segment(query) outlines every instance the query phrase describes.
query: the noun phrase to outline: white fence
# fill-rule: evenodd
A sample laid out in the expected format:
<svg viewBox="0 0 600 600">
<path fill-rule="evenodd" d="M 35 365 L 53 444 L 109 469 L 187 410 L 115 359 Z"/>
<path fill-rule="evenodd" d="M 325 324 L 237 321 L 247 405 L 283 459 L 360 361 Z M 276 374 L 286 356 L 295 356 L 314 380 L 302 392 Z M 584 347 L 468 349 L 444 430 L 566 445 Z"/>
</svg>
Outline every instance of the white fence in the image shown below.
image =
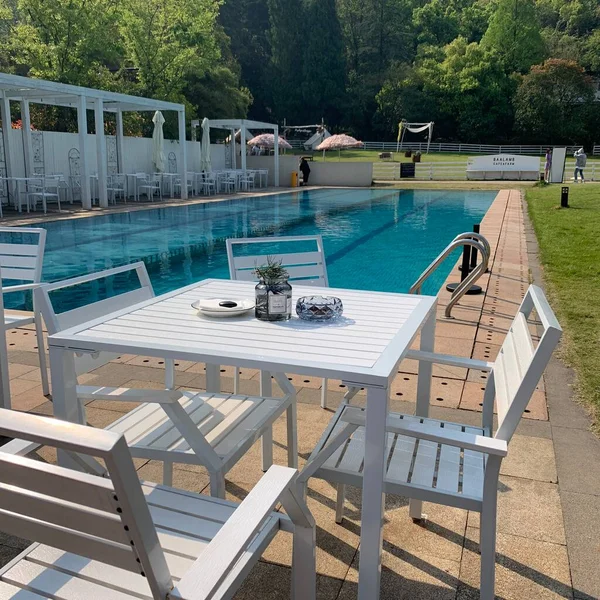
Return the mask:
<svg viewBox="0 0 600 600">
<path fill-rule="evenodd" d="M 414 178 L 411 177 L 401 178 L 406 181 L 415 180 L 430 181 L 437 180 L 441 181 L 458 180 L 466 180 L 466 175 L 467 161 L 427 162 L 415 163 L 415 174 Z M 382 181 L 387 180 L 400 180 L 400 163 L 390 162 L 375 162 L 373 165 L 373 179 Z M 600 164 L 589 161 L 584 171 L 586 180 L 591 181 L 596 181 L 600 180 Z M 566 162 L 564 178 L 565 182 L 570 181 L 573 177 L 575 165 L 575 160 L 569 160 Z"/>
<path fill-rule="evenodd" d="M 430 152 L 442 153 L 497 154 L 504 153 L 513 154 L 536 155 L 544 156 L 548 145 L 494 145 L 459 143 L 431 143 L 430 148 Z M 363 142 L 364 148 L 368 150 L 391 151 L 395 152 L 399 146 L 399 151 L 404 151 L 409 150 L 425 152 L 427 149 L 427 142 L 407 142 L 405 141 L 398 146 L 396 142 Z M 299 140 L 291 140 L 290 143 L 293 147 L 298 149 L 303 147 L 303 141 Z M 567 152 L 571 154 L 581 146 L 581 144 L 567 147 Z M 592 155 L 600 155 L 600 145 L 594 145 Z"/>
</svg>

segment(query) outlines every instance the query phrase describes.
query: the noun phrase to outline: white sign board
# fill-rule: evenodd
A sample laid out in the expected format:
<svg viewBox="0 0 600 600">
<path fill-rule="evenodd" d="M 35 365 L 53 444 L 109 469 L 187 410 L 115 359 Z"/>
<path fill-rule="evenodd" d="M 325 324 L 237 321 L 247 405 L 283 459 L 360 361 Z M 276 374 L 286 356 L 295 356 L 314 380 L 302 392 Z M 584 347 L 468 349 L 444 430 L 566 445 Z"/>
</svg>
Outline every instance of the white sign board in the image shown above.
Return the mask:
<svg viewBox="0 0 600 600">
<path fill-rule="evenodd" d="M 549 183 L 563 183 L 563 176 L 565 168 L 566 156 L 566 148 L 562 147 L 554 147 L 552 154 L 552 165 L 550 175 L 550 179 Z"/>
<path fill-rule="evenodd" d="M 488 155 L 469 158 L 467 166 L 467 177 L 470 179 L 527 179 L 536 180 L 539 178 L 540 166 L 540 158 L 528 156 L 503 154 Z"/>
</svg>

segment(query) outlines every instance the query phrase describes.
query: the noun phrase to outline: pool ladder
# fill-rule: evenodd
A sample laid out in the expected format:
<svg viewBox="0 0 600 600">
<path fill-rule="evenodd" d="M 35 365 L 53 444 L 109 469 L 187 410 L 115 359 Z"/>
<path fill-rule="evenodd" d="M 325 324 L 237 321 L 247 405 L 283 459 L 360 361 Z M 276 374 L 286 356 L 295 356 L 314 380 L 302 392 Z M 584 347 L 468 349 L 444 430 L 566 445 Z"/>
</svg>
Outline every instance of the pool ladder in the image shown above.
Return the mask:
<svg viewBox="0 0 600 600">
<path fill-rule="evenodd" d="M 477 233 L 471 232 L 465 232 L 455 237 L 452 241 L 425 270 L 408 291 L 412 294 L 420 294 L 423 284 L 429 277 L 452 252 L 459 247 L 470 246 L 478 251 L 481 256 L 481 260 L 474 268 L 471 272 L 455 289 L 445 310 L 445 317 L 450 319 L 452 309 L 457 303 L 467 292 L 474 283 L 487 271 L 490 255 L 490 246 L 485 237 Z"/>
</svg>

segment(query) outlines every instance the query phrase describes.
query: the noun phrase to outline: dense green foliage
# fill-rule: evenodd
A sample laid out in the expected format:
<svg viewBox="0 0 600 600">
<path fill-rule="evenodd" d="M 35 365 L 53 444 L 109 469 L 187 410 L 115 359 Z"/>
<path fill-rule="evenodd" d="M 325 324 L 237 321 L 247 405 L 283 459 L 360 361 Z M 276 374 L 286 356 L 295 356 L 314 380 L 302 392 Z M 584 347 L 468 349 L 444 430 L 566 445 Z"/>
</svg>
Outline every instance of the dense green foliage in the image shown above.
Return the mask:
<svg viewBox="0 0 600 600">
<path fill-rule="evenodd" d="M 242 81 L 253 93 L 255 100 L 249 114 L 258 117 L 271 116 L 289 123 L 319 122 L 323 118 L 331 128 L 348 131 L 365 139 L 394 139 L 399 119 L 424 122 L 434 119 L 436 139 L 478 142 L 579 143 L 587 145 L 600 140 L 600 105 L 594 102 L 600 74 L 600 5 L 597 0 L 335 0 L 336 13 L 332 13 L 333 0 L 226 0 L 220 19 L 232 40 L 238 37 L 253 41 L 233 54 L 240 60 Z M 548 106 L 540 102 L 551 79 L 560 90 L 550 96 Z M 258 38 L 256 32 L 269 29 L 269 36 Z M 255 61 L 255 56 L 270 56 L 270 60 Z M 315 5 L 319 5 L 320 16 L 315 15 Z M 257 72 L 262 63 L 263 75 Z"/>
<path fill-rule="evenodd" d="M 326 123 L 331 130 L 346 131 L 364 139 L 395 139 L 399 119 L 422 122 L 434 120 L 436 139 L 472 142 L 579 143 L 587 145 L 600 140 L 600 105 L 596 99 L 600 77 L 600 3 L 596 0 L 0 0 L 0 69 L 62 81 L 185 102 L 194 116 L 225 117 L 242 116 L 291 124 Z M 57 110 L 44 113 L 44 124 L 67 122 L 68 118 Z M 147 123 L 129 122 L 129 128 L 147 127 Z"/>
</svg>

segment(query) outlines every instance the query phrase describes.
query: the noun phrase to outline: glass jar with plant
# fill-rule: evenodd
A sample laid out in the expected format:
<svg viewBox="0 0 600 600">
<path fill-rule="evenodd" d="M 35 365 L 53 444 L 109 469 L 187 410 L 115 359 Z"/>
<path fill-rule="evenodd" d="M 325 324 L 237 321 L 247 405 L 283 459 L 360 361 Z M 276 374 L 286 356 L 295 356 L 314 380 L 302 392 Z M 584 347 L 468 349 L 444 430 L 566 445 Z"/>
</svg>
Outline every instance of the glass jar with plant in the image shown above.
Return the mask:
<svg viewBox="0 0 600 600">
<path fill-rule="evenodd" d="M 255 288 L 256 303 L 255 308 L 255 315 L 258 319 L 268 321 L 282 321 L 291 319 L 292 303 L 292 287 L 288 282 L 289 274 L 280 261 L 267 256 L 267 265 L 255 266 L 254 273 L 260 281 Z"/>
</svg>

